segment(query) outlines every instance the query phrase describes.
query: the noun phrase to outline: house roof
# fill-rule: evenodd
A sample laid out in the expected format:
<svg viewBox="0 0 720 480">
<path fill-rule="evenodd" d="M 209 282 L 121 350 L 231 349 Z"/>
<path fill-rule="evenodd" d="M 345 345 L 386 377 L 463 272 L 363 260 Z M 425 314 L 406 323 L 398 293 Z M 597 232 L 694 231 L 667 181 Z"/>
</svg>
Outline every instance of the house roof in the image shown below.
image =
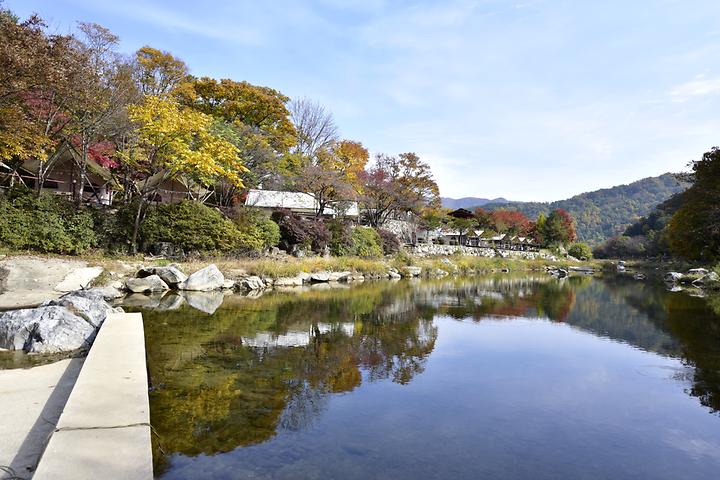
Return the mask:
<svg viewBox="0 0 720 480">
<path fill-rule="evenodd" d="M 311 212 L 315 212 L 317 208 L 317 203 L 314 197 L 308 193 L 252 189 L 248 191 L 245 205 L 263 208 L 284 208 L 296 211 Z M 346 210 L 344 215 L 355 216 L 359 214 L 358 206 L 357 202 L 337 202 L 332 206 L 326 207 L 325 213 L 336 214 L 336 206 L 338 211 Z"/>
</svg>

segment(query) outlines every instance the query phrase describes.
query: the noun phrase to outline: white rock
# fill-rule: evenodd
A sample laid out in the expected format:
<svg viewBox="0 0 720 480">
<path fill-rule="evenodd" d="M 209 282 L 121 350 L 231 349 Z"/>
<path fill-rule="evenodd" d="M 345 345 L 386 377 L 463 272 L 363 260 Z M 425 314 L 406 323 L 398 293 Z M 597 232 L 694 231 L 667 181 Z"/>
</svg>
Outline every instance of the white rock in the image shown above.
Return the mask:
<svg viewBox="0 0 720 480">
<path fill-rule="evenodd" d="M 178 285 L 179 290 L 202 291 L 208 291 L 222 288 L 225 281 L 225 278 L 216 265 L 210 263 L 210 265 L 192 274 L 183 282 Z"/>
<path fill-rule="evenodd" d="M 329 281 L 332 282 L 338 282 L 349 281 L 350 277 L 352 276 L 352 272 L 348 271 L 344 271 L 342 272 L 330 272 L 329 277 Z"/>
<path fill-rule="evenodd" d="M 159 292 L 169 290 L 169 286 L 157 275 L 153 275 L 143 278 L 131 278 L 126 281 L 126 288 L 130 291 L 134 293 Z"/>
<path fill-rule="evenodd" d="M 302 286 L 304 282 L 303 276 L 299 275 L 295 277 L 281 277 L 276 279 L 273 285 L 277 287 L 290 286 Z"/>
<path fill-rule="evenodd" d="M 313 282 L 328 282 L 330 279 L 330 272 L 315 272 L 310 275 L 310 281 Z"/>
</svg>

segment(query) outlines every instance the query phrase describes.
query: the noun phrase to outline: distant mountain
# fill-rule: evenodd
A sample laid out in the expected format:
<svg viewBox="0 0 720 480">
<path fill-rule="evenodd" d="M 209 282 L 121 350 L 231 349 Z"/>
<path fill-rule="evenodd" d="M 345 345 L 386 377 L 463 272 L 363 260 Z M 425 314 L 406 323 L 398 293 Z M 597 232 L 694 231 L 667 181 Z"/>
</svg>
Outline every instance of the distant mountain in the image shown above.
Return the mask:
<svg viewBox="0 0 720 480">
<path fill-rule="evenodd" d="M 457 199 L 446 197 L 441 197 L 442 207 L 455 210 L 461 208 L 470 209 L 491 203 L 496 205 L 509 203 L 509 201 L 501 197 L 493 199 L 470 197 L 465 197 Z"/>
<path fill-rule="evenodd" d="M 673 195 L 686 189 L 688 185 L 680 182 L 673 174 L 667 173 L 657 177 L 649 177 L 632 183 L 580 194 L 565 200 L 550 202 L 488 202 L 482 207 L 489 210 L 506 209 L 521 211 L 533 220 L 542 212 L 546 214 L 559 207 L 566 210 L 576 219 L 578 238 L 582 241 L 596 244 L 621 233 L 640 218 L 649 214 L 655 206 L 667 200 Z"/>
</svg>

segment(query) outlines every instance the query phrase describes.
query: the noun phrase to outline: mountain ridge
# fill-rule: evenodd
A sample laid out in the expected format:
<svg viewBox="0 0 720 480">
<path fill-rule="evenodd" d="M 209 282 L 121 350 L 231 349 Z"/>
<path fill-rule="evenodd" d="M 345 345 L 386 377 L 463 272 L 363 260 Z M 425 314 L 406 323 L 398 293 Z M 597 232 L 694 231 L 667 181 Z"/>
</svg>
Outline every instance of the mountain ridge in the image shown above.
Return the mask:
<svg viewBox="0 0 720 480">
<path fill-rule="evenodd" d="M 650 213 L 654 207 L 668 199 L 673 195 L 686 189 L 688 185 L 678 180 L 675 174 L 666 173 L 655 177 L 648 177 L 629 183 L 582 193 L 566 199 L 550 202 L 490 202 L 480 205 L 469 205 L 461 208 L 471 209 L 479 206 L 488 210 L 508 209 L 520 211 L 533 220 L 541 213 L 547 214 L 558 207 L 566 210 L 575 218 L 579 241 L 591 243 L 599 243 L 622 232 L 641 217 Z M 442 206 L 446 206 L 445 200 Z"/>
</svg>

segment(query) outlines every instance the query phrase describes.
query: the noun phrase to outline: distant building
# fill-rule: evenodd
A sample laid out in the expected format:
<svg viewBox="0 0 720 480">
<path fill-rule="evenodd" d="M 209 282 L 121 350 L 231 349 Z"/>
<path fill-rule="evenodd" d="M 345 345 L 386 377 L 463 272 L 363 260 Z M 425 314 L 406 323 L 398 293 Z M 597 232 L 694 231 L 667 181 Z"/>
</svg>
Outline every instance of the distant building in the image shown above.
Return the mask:
<svg viewBox="0 0 720 480">
<path fill-rule="evenodd" d="M 71 197 L 76 195 L 80 187 L 82 172 L 82 157 L 75 147 L 70 143 L 66 141 L 60 144 L 56 150 L 43 165 L 46 170 L 42 190 Z M 95 203 L 105 205 L 110 205 L 113 199 L 115 182 L 109 170 L 90 159 L 86 164 L 83 192 L 83 200 L 88 203 Z M 19 168 L 13 169 L 6 165 L 0 171 L 0 185 L 5 188 L 18 185 L 23 185 L 29 188 L 35 188 L 38 174 L 41 164 L 40 160 L 34 159 L 23 163 Z"/>
<path fill-rule="evenodd" d="M 286 209 L 301 216 L 314 216 L 318 209 L 318 204 L 314 196 L 308 193 L 270 190 L 250 189 L 247 194 L 245 205 L 269 211 L 281 209 Z M 325 207 L 323 215 L 329 217 L 343 216 L 357 218 L 359 214 L 359 210 L 358 203 L 353 201 L 337 202 Z"/>
</svg>

